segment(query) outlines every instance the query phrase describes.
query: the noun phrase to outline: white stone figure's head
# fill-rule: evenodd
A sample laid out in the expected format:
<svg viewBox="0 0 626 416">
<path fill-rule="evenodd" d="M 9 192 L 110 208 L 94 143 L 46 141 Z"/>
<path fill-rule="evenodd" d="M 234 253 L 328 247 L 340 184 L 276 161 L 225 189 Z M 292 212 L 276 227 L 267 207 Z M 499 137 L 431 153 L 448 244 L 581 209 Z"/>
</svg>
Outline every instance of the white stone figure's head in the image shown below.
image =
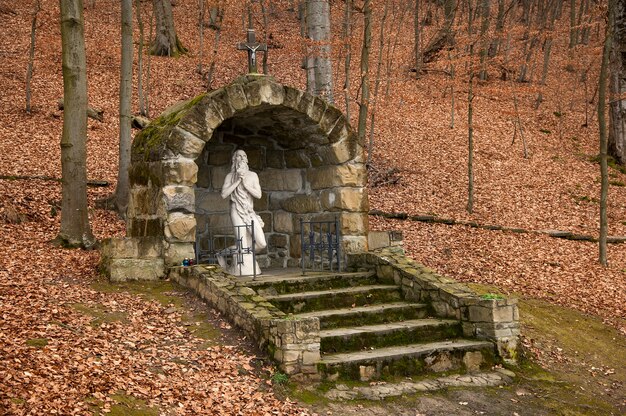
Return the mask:
<svg viewBox="0 0 626 416">
<path fill-rule="evenodd" d="M 239 172 L 243 171 L 244 172 L 248 170 L 248 159 L 246 154 L 243 150 L 239 149 L 234 152 L 231 161 L 231 172 Z"/>
</svg>

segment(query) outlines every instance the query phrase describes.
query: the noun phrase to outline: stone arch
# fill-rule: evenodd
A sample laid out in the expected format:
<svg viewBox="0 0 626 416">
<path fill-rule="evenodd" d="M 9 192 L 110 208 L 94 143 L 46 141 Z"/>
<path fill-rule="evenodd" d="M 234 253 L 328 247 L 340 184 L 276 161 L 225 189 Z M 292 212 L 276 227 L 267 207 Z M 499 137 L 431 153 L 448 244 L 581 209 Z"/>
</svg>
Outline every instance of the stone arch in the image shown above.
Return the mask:
<svg viewBox="0 0 626 416">
<path fill-rule="evenodd" d="M 127 215 L 127 238 L 109 245 L 107 256 L 111 265 L 118 259 L 126 259 L 128 264 L 145 265 L 147 274 L 162 275 L 168 266 L 178 265 L 184 257 L 194 257 L 194 246 L 199 230 L 208 222 L 215 224 L 225 221 L 227 206 L 218 196 L 233 151 L 240 147 L 248 152 L 251 169 L 258 173 L 264 194 L 255 210 L 265 217 L 269 246 L 265 265 L 282 266 L 295 265 L 293 261 L 299 254 L 296 239 L 297 232 L 296 222 L 301 217 L 314 220 L 336 216 L 340 217 L 343 253 L 367 250 L 367 210 L 366 171 L 363 159 L 363 151 L 352 128 L 342 112 L 322 99 L 291 87 L 282 85 L 268 76 L 246 75 L 222 88 L 171 107 L 144 129 L 133 141 L 130 174 L 131 191 Z M 115 273 L 111 267 L 111 279 L 117 274 L 122 281 L 124 272 Z M 126 278 L 149 278 L 128 275 Z"/>
</svg>

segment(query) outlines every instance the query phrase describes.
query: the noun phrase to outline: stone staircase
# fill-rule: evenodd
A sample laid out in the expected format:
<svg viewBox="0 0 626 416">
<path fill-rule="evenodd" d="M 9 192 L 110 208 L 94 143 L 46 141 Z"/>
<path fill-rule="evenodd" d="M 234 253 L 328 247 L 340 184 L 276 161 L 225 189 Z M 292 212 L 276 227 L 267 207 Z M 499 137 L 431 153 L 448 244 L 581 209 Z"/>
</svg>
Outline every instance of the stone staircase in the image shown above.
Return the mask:
<svg viewBox="0 0 626 416">
<path fill-rule="evenodd" d="M 288 315 L 288 319 L 318 318 L 320 323 L 320 345 L 321 359 L 317 364 L 317 369 L 324 379 L 362 380 L 387 379 L 397 376 L 405 377 L 431 372 L 456 371 L 477 371 L 491 366 L 495 356 L 494 344 L 487 341 L 462 338 L 462 327 L 460 321 L 436 318 L 430 305 L 405 301 L 400 287 L 391 280 L 380 278 L 374 271 L 346 273 L 310 273 L 304 276 L 296 272 L 277 276 L 263 276 L 244 284 Z"/>
</svg>

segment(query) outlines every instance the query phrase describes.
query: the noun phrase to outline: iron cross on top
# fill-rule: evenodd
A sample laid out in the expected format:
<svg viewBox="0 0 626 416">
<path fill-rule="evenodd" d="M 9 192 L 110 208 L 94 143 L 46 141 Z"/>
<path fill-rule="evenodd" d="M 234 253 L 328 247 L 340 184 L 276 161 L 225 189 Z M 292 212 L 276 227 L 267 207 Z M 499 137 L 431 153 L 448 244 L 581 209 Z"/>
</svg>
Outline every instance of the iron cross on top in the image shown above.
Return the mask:
<svg viewBox="0 0 626 416">
<path fill-rule="evenodd" d="M 238 44 L 237 47 L 238 50 L 246 50 L 248 53 L 248 57 L 249 73 L 258 73 L 257 64 L 256 53 L 259 51 L 267 52 L 267 45 L 262 43 L 257 43 L 254 29 L 250 28 L 247 31 L 247 42 Z"/>
</svg>

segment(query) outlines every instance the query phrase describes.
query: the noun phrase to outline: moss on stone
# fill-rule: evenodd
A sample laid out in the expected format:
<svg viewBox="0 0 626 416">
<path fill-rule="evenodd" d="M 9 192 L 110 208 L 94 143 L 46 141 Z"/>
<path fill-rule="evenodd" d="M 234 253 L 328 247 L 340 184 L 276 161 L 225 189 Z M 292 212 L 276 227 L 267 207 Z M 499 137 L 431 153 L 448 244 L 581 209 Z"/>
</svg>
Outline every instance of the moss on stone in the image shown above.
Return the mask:
<svg viewBox="0 0 626 416">
<path fill-rule="evenodd" d="M 200 102 L 204 98 L 206 94 L 200 94 L 192 99 L 174 106 L 167 110 L 160 116 L 148 124 L 135 138 L 133 142 L 132 149 L 133 155 L 144 155 L 140 158 L 146 161 L 152 159 L 152 155 L 159 155 L 165 149 L 170 130 L 177 126 L 190 109 Z"/>
<path fill-rule="evenodd" d="M 104 323 L 121 322 L 127 322 L 128 315 L 126 312 L 116 311 L 108 311 L 104 305 L 98 304 L 89 305 L 82 303 L 75 303 L 70 306 L 77 311 L 93 318 L 90 323 L 93 328 L 98 327 Z"/>
</svg>

